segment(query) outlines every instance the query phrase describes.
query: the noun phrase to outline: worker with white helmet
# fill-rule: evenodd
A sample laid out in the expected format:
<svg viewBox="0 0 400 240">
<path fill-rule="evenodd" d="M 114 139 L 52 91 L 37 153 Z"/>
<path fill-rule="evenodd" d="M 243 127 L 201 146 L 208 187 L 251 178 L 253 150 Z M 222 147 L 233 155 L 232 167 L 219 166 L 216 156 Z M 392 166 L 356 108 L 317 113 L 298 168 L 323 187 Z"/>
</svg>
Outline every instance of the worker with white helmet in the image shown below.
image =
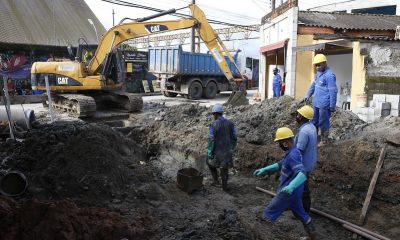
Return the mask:
<svg viewBox="0 0 400 240">
<path fill-rule="evenodd" d="M 317 72 L 315 79 L 309 89 L 307 94 L 304 99 L 306 102 L 314 94 L 313 103 L 314 113 L 313 122 L 317 128 L 321 129 L 321 135 L 322 143 L 324 143 L 328 140 L 330 124 L 329 120 L 331 115 L 331 113 L 335 112 L 336 108 L 337 95 L 338 91 L 336 83 L 336 79 L 335 75 L 328 66 L 326 56 L 322 54 L 316 54 L 313 60 L 313 64 L 315 65 Z"/>
<path fill-rule="evenodd" d="M 300 152 L 296 147 L 293 139 L 294 135 L 291 129 L 283 127 L 276 130 L 276 136 L 274 141 L 279 143 L 280 148 L 286 153 L 283 159 L 277 163 L 271 164 L 266 167 L 258 169 L 253 173 L 256 177 L 268 173 L 278 171 L 280 170 L 280 183 L 278 187 L 276 195 L 265 209 L 262 217 L 269 222 L 275 222 L 283 212 L 289 209 L 293 212 L 294 216 L 301 220 L 305 229 L 311 238 L 314 239 L 314 233 L 315 229 L 311 221 L 311 216 L 303 209 L 302 198 L 304 183 L 307 178 L 305 174 L 305 170 L 302 159 L 302 156 Z"/>
<path fill-rule="evenodd" d="M 212 185 L 216 186 L 220 185 L 218 177 L 218 173 L 217 169 L 220 168 L 220 172 L 222 183 L 222 187 L 224 191 L 228 190 L 227 182 L 228 180 L 228 169 L 233 166 L 233 152 L 236 148 L 237 140 L 236 130 L 233 123 L 227 119 L 223 117 L 224 107 L 220 104 L 215 104 L 212 109 L 212 113 L 215 121 L 211 123 L 209 130 L 208 147 L 208 151 L 207 164 L 213 177 L 213 181 Z"/>
<path fill-rule="evenodd" d="M 317 131 L 315 125 L 309 120 L 313 120 L 314 113 L 313 108 L 307 105 L 297 110 L 296 121 L 300 127 L 294 140 L 297 149 L 301 152 L 303 161 L 304 168 L 307 179 L 304 184 L 304 189 L 302 197 L 303 206 L 306 212 L 310 214 L 311 204 L 311 196 L 308 184 L 309 175 L 314 169 L 316 164 L 317 158 Z"/>
</svg>

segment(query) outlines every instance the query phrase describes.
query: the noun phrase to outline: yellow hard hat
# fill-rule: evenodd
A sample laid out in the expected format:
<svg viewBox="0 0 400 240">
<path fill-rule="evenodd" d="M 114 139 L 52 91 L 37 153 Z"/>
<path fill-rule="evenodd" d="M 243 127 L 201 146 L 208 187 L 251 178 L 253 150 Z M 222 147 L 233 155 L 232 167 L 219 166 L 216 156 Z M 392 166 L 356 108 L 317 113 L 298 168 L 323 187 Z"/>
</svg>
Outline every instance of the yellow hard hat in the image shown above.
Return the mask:
<svg viewBox="0 0 400 240">
<path fill-rule="evenodd" d="M 323 62 L 327 62 L 327 59 L 325 55 L 323 54 L 319 54 L 315 55 L 315 56 L 313 60 L 313 64 L 318 64 Z"/>
<path fill-rule="evenodd" d="M 303 116 L 304 117 L 310 120 L 312 119 L 314 115 L 314 111 L 313 108 L 307 105 L 305 106 L 304 106 L 297 110 L 297 112 Z"/>
<path fill-rule="evenodd" d="M 277 141 L 290 138 L 294 137 L 294 135 L 291 129 L 286 127 L 281 127 L 283 128 L 278 128 L 276 132 L 276 136 L 274 141 L 276 142 Z"/>
</svg>

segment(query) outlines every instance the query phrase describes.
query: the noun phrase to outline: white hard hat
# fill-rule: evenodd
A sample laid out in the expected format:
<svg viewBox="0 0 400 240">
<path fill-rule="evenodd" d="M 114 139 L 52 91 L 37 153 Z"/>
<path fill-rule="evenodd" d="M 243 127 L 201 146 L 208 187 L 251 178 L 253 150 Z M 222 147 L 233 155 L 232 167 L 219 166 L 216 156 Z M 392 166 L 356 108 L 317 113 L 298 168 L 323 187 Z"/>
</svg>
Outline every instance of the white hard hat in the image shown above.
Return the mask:
<svg viewBox="0 0 400 240">
<path fill-rule="evenodd" d="M 215 105 L 214 105 L 212 109 L 212 113 L 223 113 L 224 111 L 224 109 L 222 105 L 221 104 L 217 104 Z"/>
</svg>

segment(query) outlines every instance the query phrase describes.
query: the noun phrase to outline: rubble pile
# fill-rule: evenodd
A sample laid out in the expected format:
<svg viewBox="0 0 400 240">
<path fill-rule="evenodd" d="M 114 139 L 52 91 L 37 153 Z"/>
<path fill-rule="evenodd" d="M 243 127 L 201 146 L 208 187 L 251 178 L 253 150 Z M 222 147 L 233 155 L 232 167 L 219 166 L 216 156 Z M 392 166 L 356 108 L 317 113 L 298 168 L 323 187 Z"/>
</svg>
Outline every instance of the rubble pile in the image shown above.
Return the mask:
<svg viewBox="0 0 400 240">
<path fill-rule="evenodd" d="M 359 119 L 351 112 L 338 109 L 331 117 L 331 125 L 330 138 L 334 141 L 324 146 L 319 148 L 317 168 L 312 175 L 311 187 L 315 190 L 313 194 L 316 207 L 353 222 L 357 222 L 381 149 L 387 138 L 395 139 L 400 133 L 400 119 L 395 117 L 388 118 L 376 123 L 368 124 Z M 235 169 L 248 176 L 258 167 L 279 161 L 284 156 L 282 152 L 273 141 L 276 129 L 283 126 L 287 126 L 296 131 L 298 127 L 295 121 L 296 110 L 304 104 L 285 96 L 264 101 L 260 104 L 248 106 L 230 107 L 226 109 L 225 116 L 235 123 L 239 137 L 234 159 Z M 170 108 L 160 113 L 162 117 L 147 134 L 149 144 L 155 144 L 160 146 L 167 145 L 170 153 L 175 149 L 179 152 L 186 152 L 181 161 L 186 164 L 190 158 L 195 159 L 190 163 L 195 167 L 205 165 L 207 142 L 208 127 L 212 120 L 210 113 L 211 109 L 199 106 L 186 104 Z M 392 236 L 398 235 L 397 226 L 391 219 L 400 219 L 399 209 L 400 175 L 400 148 L 388 144 L 386 157 L 374 195 L 374 202 L 371 206 L 367 227 Z M 206 174 L 208 168 L 202 167 Z M 169 167 L 164 163 L 163 168 Z M 382 217 L 386 215 L 391 218 Z"/>
<path fill-rule="evenodd" d="M 78 199 L 84 202 L 98 202 L 102 199 L 107 199 L 122 194 L 129 181 L 138 182 L 142 177 L 146 178 L 146 172 L 138 170 L 134 171 L 130 168 L 140 167 L 140 161 L 145 161 L 145 154 L 136 143 L 127 139 L 122 135 L 106 126 L 89 124 L 82 122 L 58 122 L 53 125 L 41 125 L 37 128 L 30 131 L 22 143 L 7 143 L 0 146 L 0 155 L 4 160 L 0 169 L 7 170 L 19 170 L 27 176 L 29 183 L 29 194 L 46 199 L 51 198 L 62 198 L 66 197 Z"/>
<path fill-rule="evenodd" d="M 146 233 L 141 222 L 129 222 L 119 214 L 102 208 L 79 208 L 72 202 L 68 200 L 45 202 L 34 200 L 25 200 L 17 202 L 6 198 L 0 197 L 0 226 L 2 239 L 58 239 L 62 240 L 77 239 L 107 239 L 111 240 L 116 239 L 141 239 Z"/>
</svg>

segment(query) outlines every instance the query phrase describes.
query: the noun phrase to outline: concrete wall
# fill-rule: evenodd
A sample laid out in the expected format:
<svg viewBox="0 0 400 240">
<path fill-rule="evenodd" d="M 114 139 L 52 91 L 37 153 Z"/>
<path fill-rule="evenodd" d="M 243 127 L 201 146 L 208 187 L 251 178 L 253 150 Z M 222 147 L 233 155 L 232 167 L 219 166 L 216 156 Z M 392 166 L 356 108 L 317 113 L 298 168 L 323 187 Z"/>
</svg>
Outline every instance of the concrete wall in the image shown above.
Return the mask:
<svg viewBox="0 0 400 240">
<path fill-rule="evenodd" d="M 351 97 L 352 101 L 351 105 L 351 109 L 354 109 L 356 107 L 360 107 L 365 106 L 365 103 L 366 99 L 364 99 L 365 93 L 365 71 L 364 62 L 365 56 L 360 53 L 361 48 L 360 44 L 361 43 L 357 41 L 353 42 L 353 59 L 352 64 L 353 70 L 352 74 L 351 93 Z"/>
<path fill-rule="evenodd" d="M 308 90 L 314 79 L 314 70 L 313 66 L 312 61 L 314 55 L 314 51 L 303 51 L 297 52 L 296 63 L 297 63 L 295 95 L 295 99 L 300 99 L 304 97 Z M 297 46 L 305 46 L 309 45 L 314 44 L 313 35 L 299 35 L 297 41 Z"/>
<path fill-rule="evenodd" d="M 347 98 L 345 94 L 344 93 L 345 84 L 347 81 L 349 85 L 351 85 L 352 79 L 352 54 L 341 54 L 339 55 L 327 55 L 328 65 L 334 73 L 336 77 L 336 82 L 338 89 L 337 102 L 337 106 L 341 107 L 343 102 L 347 100 Z"/>
<path fill-rule="evenodd" d="M 394 41 L 395 42 L 381 41 L 382 42 L 364 43 L 361 44 L 361 52 L 365 54 L 366 74 L 366 80 L 365 91 L 370 101 L 372 98 L 373 94 L 389 94 L 400 95 L 400 42 Z"/>
<path fill-rule="evenodd" d="M 295 96 L 295 84 L 296 54 L 291 48 L 296 47 L 297 43 L 297 36 L 298 8 L 294 7 L 263 25 L 261 27 L 261 38 L 262 46 L 269 45 L 287 39 L 289 39 L 287 47 L 286 62 L 286 88 L 285 95 Z M 268 80 L 269 82 L 268 73 L 269 69 L 268 65 L 273 63 L 268 63 L 268 56 L 265 54 L 260 54 L 260 66 L 259 87 L 262 99 L 268 98 Z"/>
</svg>

